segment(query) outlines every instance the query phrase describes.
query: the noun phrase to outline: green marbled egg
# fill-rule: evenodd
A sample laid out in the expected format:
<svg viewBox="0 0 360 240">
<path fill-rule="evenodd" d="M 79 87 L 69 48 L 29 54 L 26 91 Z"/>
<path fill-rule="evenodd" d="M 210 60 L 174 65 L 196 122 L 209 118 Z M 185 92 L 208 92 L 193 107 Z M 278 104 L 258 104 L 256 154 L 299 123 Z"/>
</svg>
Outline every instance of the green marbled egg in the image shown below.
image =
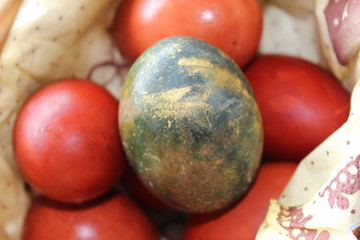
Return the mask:
<svg viewBox="0 0 360 240">
<path fill-rule="evenodd" d="M 240 198 L 247 190 L 255 178 L 261 159 L 263 144 L 263 129 L 259 110 L 251 88 L 243 73 L 229 57 L 216 47 L 196 38 L 181 36 L 163 39 L 155 44 L 142 54 L 132 66 L 126 78 L 121 92 L 119 112 L 119 126 L 124 148 L 130 164 L 144 183 L 154 194 L 174 208 L 188 213 L 207 213 L 227 207 Z"/>
</svg>

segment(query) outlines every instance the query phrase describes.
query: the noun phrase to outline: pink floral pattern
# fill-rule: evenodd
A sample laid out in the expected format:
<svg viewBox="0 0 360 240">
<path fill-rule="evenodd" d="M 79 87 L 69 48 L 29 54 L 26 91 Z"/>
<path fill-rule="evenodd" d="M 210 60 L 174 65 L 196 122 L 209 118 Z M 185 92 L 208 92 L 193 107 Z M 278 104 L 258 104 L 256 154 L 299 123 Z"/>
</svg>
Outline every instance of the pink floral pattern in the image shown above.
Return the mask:
<svg viewBox="0 0 360 240">
<path fill-rule="evenodd" d="M 344 168 L 339 171 L 337 175 L 333 178 L 329 184 L 323 191 L 319 193 L 320 197 L 327 197 L 329 203 L 331 208 L 334 208 L 334 205 L 343 210 L 349 209 L 350 203 L 348 197 L 349 196 L 354 194 L 360 190 L 360 153 L 355 159 L 348 162 Z"/>
<path fill-rule="evenodd" d="M 287 236 L 292 239 L 297 240 L 301 239 L 310 240 L 330 240 L 330 233 L 327 231 L 321 231 L 320 233 L 315 229 L 309 229 L 305 227 L 305 224 L 312 219 L 313 215 L 309 215 L 305 216 L 302 208 L 298 207 L 291 207 L 287 209 L 281 206 L 281 210 L 278 215 L 276 220 L 287 232 Z"/>
</svg>

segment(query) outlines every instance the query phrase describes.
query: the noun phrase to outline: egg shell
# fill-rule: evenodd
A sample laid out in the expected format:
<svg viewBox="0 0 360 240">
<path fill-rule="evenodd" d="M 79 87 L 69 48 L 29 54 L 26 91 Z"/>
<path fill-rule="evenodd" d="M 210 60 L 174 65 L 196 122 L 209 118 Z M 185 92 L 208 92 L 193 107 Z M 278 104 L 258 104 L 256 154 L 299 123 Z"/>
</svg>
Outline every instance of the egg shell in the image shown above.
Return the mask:
<svg viewBox="0 0 360 240">
<path fill-rule="evenodd" d="M 233 203 L 246 192 L 253 181 L 260 163 L 263 145 L 263 128 L 257 104 L 248 81 L 234 61 L 217 48 L 203 41 L 192 37 L 179 36 L 162 39 L 142 54 L 132 66 L 125 80 L 120 98 L 119 117 L 119 126 L 124 148 L 131 165 L 140 178 L 155 195 L 174 208 L 184 212 L 205 213 L 225 208 Z"/>
</svg>

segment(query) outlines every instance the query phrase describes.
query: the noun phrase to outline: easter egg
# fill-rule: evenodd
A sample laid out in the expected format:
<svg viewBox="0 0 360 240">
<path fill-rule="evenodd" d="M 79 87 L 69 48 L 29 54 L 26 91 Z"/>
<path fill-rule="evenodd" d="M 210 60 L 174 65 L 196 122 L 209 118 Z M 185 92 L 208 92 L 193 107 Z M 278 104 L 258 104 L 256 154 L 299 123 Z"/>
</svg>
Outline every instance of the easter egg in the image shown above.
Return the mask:
<svg viewBox="0 0 360 240">
<path fill-rule="evenodd" d="M 119 115 L 119 126 L 122 142 L 130 165 L 149 189 L 161 200 L 178 210 L 193 213 L 207 213 L 227 207 L 237 201 L 247 190 L 255 178 L 261 159 L 263 144 L 263 128 L 260 113 L 250 85 L 241 70 L 234 61 L 218 48 L 200 39 L 184 36 L 177 36 L 163 39 L 151 46 L 135 61 L 126 77 L 120 96 Z"/>
</svg>

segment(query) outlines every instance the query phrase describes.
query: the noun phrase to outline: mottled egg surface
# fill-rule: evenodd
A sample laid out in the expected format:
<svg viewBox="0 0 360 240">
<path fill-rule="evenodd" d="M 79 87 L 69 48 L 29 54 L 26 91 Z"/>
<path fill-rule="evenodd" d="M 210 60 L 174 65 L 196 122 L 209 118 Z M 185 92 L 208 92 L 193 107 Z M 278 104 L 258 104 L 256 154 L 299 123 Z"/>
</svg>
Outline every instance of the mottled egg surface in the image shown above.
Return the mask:
<svg viewBox="0 0 360 240">
<path fill-rule="evenodd" d="M 201 40 L 191 37 L 179 36 L 163 39 L 155 44 L 142 54 L 132 66 L 125 80 L 120 99 L 119 116 L 119 127 L 124 148 L 131 166 L 149 189 L 162 200 L 178 210 L 191 213 L 207 213 L 227 207 L 240 198 L 247 190 L 255 178 L 260 162 L 263 145 L 263 129 L 259 110 L 251 88 L 247 80 L 234 61 L 217 48 Z"/>
</svg>

